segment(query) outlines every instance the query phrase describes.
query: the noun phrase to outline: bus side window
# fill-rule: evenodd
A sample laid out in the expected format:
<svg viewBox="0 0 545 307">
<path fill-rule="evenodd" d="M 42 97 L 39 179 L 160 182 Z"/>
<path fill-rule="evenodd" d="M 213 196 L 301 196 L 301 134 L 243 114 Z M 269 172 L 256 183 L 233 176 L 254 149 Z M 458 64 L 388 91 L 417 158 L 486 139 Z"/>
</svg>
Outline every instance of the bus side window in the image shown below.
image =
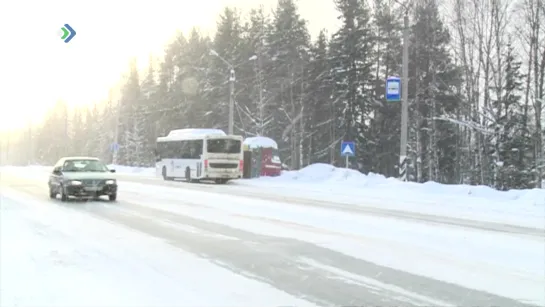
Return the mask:
<svg viewBox="0 0 545 307">
<path fill-rule="evenodd" d="M 187 149 L 184 153 L 186 154 L 186 158 L 189 159 L 199 159 L 198 147 L 199 141 L 200 140 L 190 140 L 192 141 L 188 141 L 187 148 Z"/>
<path fill-rule="evenodd" d="M 168 142 L 167 145 L 166 155 L 167 159 L 173 159 L 177 158 L 177 144 L 174 142 Z"/>
<path fill-rule="evenodd" d="M 197 159 L 201 159 L 200 158 L 203 153 L 203 140 L 197 140 L 196 143 L 195 157 L 193 158 Z"/>
<path fill-rule="evenodd" d="M 189 159 L 190 147 L 190 141 L 181 141 L 180 144 L 179 150 L 177 154 L 178 154 L 178 158 L 187 159 Z"/>
</svg>

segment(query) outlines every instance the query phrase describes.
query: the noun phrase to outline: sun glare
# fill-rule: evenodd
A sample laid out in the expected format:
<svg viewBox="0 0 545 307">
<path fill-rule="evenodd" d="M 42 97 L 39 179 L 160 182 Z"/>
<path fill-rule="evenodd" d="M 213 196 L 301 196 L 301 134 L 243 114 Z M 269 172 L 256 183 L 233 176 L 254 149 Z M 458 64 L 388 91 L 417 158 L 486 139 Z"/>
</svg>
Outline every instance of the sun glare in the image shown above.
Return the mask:
<svg viewBox="0 0 545 307">
<path fill-rule="evenodd" d="M 148 1 L 98 1 L 90 2 L 21 0 L 17 1 L 5 1 L 0 4 L 0 28 L 5 42 L 0 59 L 0 81 L 3 86 L 0 95 L 0 130 L 15 129 L 25 126 L 29 121 L 38 122 L 43 119 L 44 113 L 60 99 L 72 107 L 86 105 L 106 100 L 110 87 L 119 82 L 122 73 L 126 71 L 131 57 L 136 57 L 140 63 L 145 63 L 151 53 L 160 56 L 166 43 L 178 29 L 187 33 L 196 25 L 203 33 L 210 34 L 216 26 L 216 19 L 226 5 L 242 8 L 243 13 L 261 4 L 271 10 L 277 0 L 266 0 L 259 2 L 245 0 L 172 1 L 168 0 Z M 60 28 L 66 23 L 76 30 L 76 36 L 68 43 L 64 43 L 59 36 Z M 308 4 L 306 0 L 300 2 L 303 9 Z"/>
</svg>

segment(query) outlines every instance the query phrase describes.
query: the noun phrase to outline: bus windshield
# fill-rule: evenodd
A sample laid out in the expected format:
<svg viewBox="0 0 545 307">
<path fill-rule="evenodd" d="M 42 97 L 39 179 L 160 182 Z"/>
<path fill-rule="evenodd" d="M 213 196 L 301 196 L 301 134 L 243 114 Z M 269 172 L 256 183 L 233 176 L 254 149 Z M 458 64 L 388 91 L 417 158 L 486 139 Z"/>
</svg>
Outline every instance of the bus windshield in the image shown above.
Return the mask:
<svg viewBox="0 0 545 307">
<path fill-rule="evenodd" d="M 239 140 L 225 139 L 210 139 L 212 140 L 207 140 L 207 152 L 210 153 L 224 153 L 233 154 L 240 153 L 241 151 L 241 141 Z"/>
</svg>

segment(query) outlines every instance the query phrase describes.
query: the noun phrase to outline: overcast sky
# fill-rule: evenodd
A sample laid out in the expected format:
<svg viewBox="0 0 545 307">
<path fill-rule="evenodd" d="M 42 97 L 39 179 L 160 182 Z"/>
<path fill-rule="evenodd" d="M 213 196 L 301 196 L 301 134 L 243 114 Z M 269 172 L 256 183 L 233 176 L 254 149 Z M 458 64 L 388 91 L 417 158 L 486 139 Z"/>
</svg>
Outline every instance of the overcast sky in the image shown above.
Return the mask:
<svg viewBox="0 0 545 307">
<path fill-rule="evenodd" d="M 77 1 L 5 0 L 0 2 L 0 29 L 3 41 L 0 51 L 0 81 L 3 86 L 0 92 L 0 130 L 24 126 L 28 120 L 36 121 L 42 118 L 45 110 L 60 99 L 74 106 L 102 100 L 107 97 L 109 88 L 118 81 L 122 72 L 126 71 L 130 57 L 136 56 L 143 64 L 151 52 L 161 54 L 166 42 L 178 29 L 187 32 L 194 26 L 200 27 L 203 33 L 211 33 L 215 27 L 218 16 L 225 6 L 235 6 L 246 12 L 261 4 L 272 10 L 276 4 L 276 0 L 206 0 L 190 1 L 168 0 L 106 1 Z M 301 16 L 308 21 L 309 30 L 314 37 L 323 28 L 334 30 L 338 24 L 337 15 L 332 0 L 298 0 Z M 59 37 L 59 30 L 67 22 L 78 32 L 72 42 L 64 43 Z"/>
</svg>

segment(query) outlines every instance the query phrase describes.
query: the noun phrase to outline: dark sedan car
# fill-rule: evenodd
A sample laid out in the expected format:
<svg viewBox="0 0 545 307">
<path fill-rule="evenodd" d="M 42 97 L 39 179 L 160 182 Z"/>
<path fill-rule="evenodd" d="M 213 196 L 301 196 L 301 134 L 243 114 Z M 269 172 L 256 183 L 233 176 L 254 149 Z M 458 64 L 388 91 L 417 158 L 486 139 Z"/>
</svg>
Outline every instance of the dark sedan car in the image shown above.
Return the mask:
<svg viewBox="0 0 545 307">
<path fill-rule="evenodd" d="M 56 198 L 58 193 L 62 201 L 67 201 L 69 197 L 82 198 L 98 198 L 104 195 L 108 196 L 110 201 L 115 201 L 117 198 L 117 182 L 113 175 L 116 170 L 109 170 L 105 164 L 97 158 L 89 157 L 63 157 L 55 165 L 48 182 L 50 198 Z"/>
</svg>

